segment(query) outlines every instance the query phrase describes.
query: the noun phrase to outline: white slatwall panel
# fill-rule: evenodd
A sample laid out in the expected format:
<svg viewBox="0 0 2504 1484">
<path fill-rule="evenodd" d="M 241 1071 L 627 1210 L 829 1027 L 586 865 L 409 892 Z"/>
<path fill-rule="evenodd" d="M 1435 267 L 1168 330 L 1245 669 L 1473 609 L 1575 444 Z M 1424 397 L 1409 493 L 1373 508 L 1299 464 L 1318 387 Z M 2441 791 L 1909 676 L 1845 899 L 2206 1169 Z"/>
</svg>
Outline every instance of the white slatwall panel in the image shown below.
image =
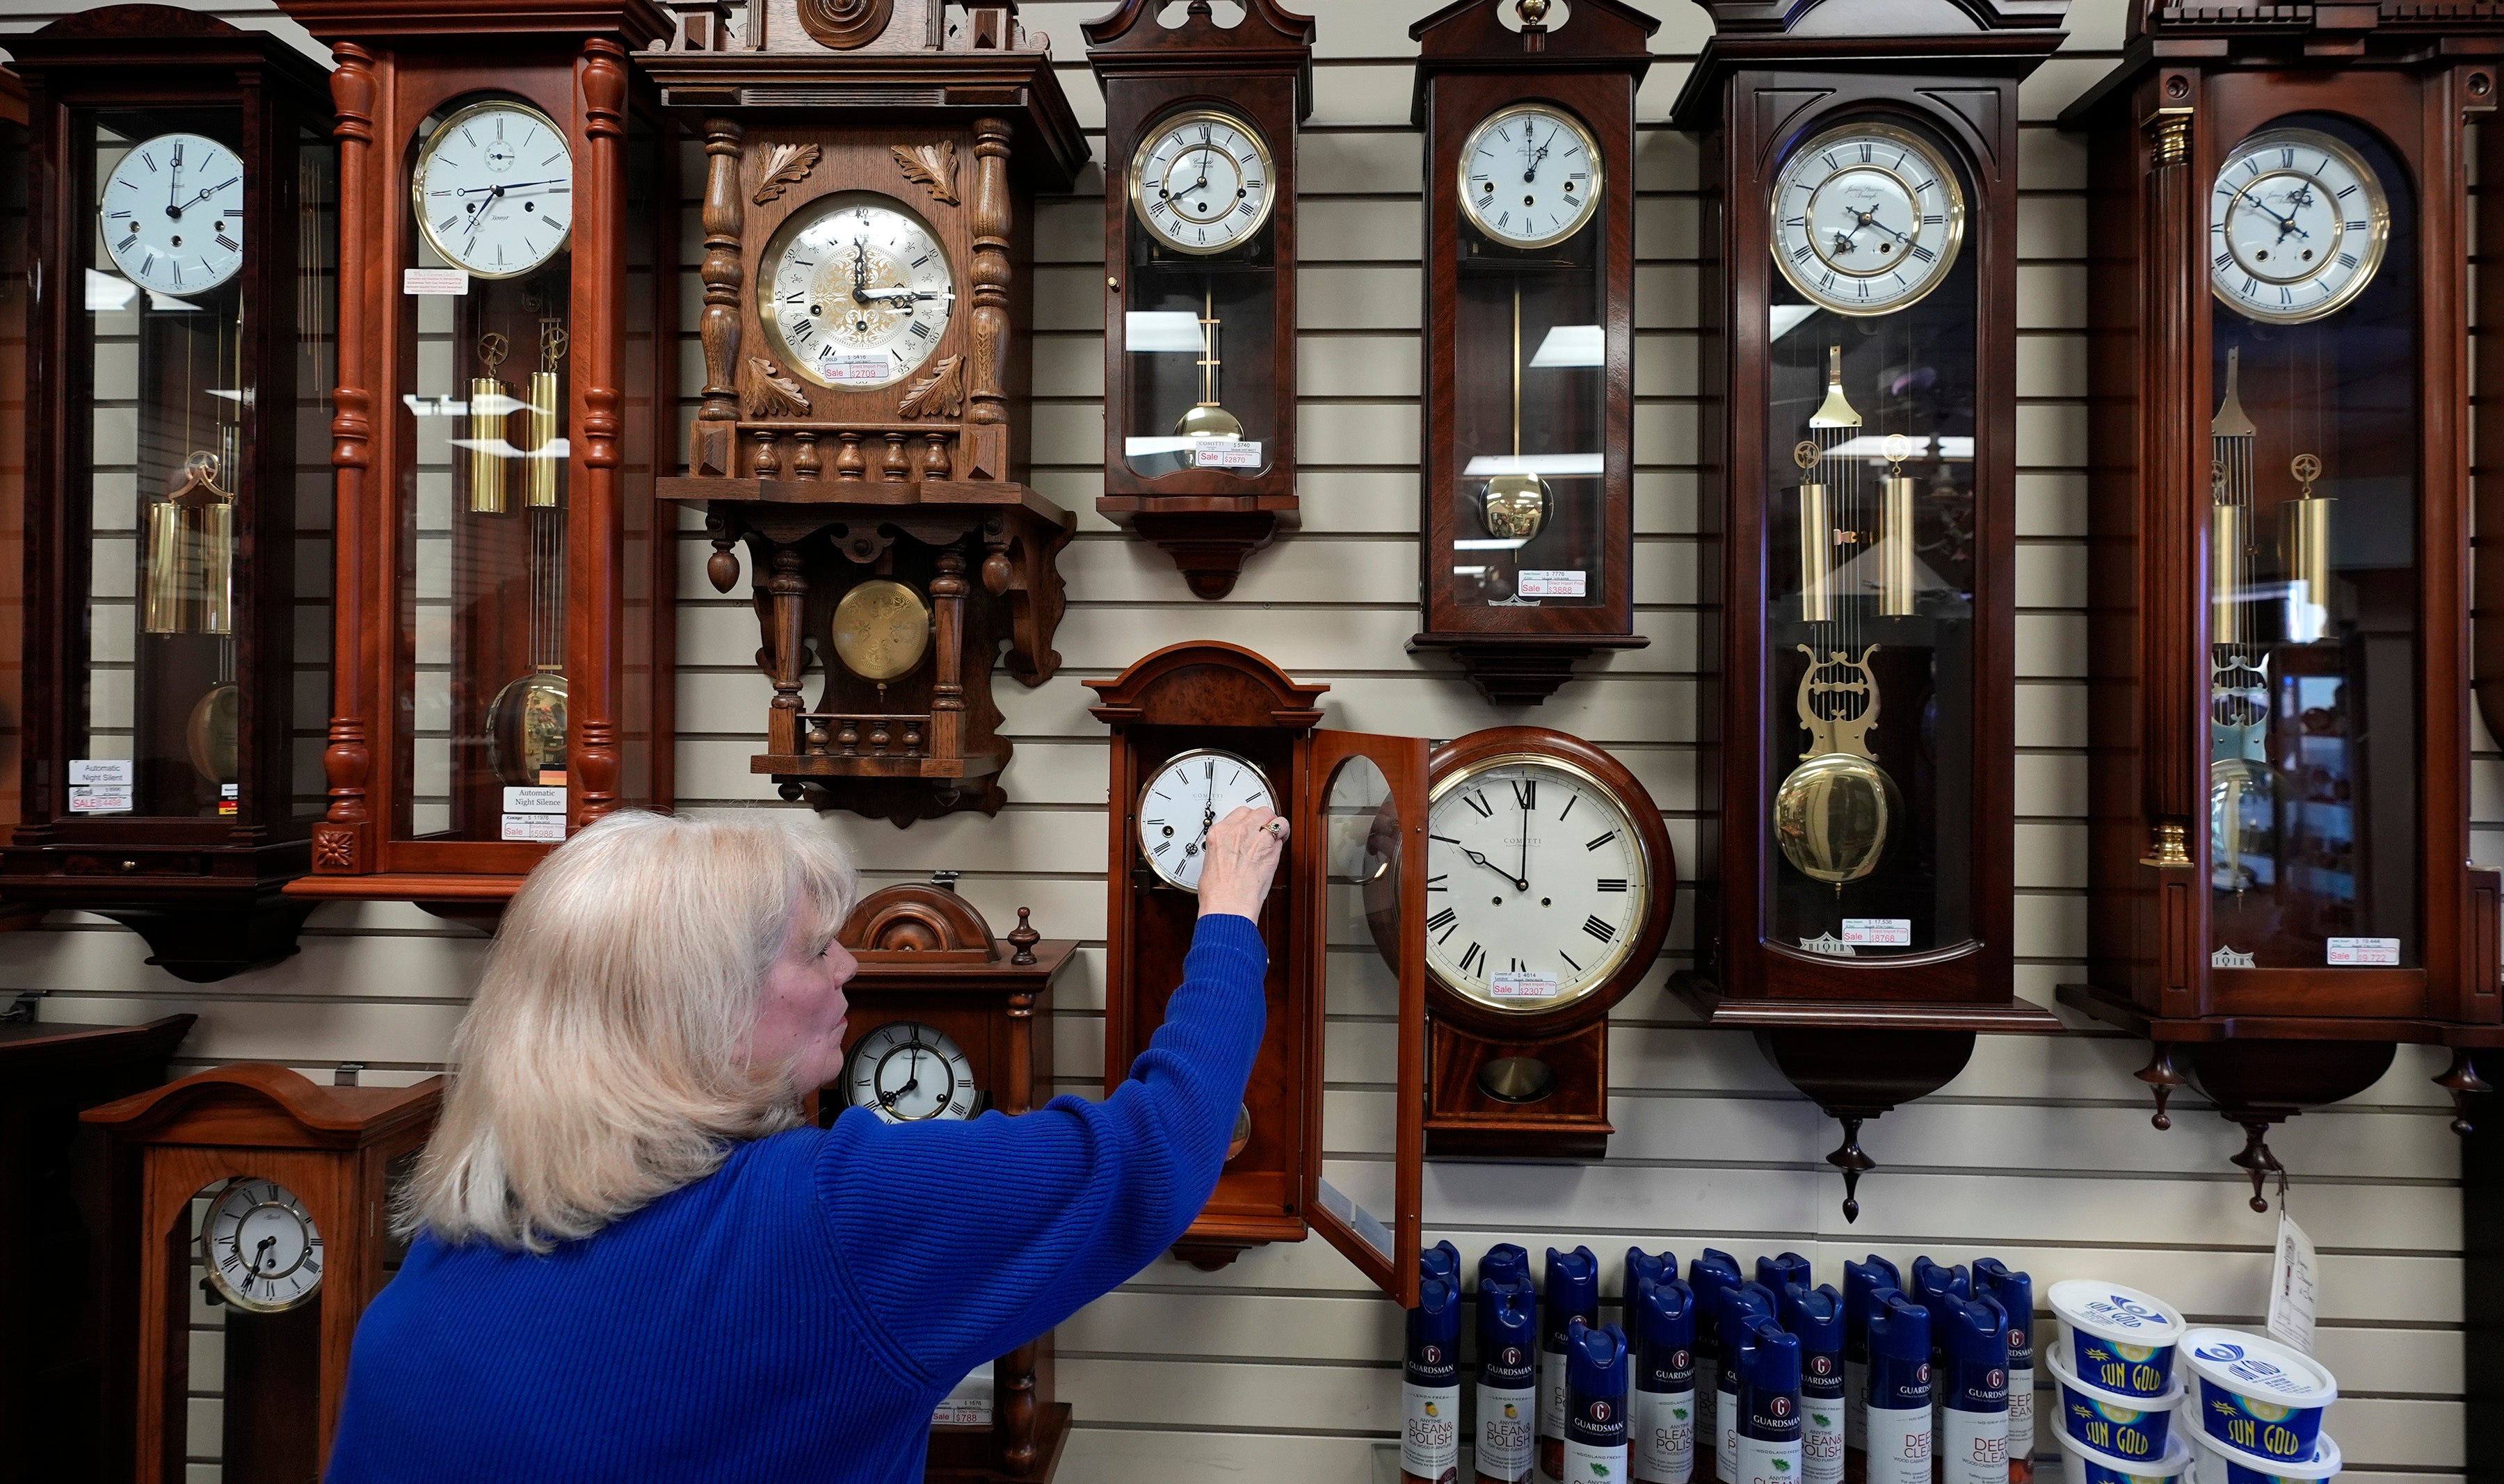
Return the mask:
<svg viewBox="0 0 2504 1484">
<path fill-rule="evenodd" d="M 1000 698 L 1019 747 L 1002 814 L 892 826 L 830 815 L 877 884 L 947 867 L 996 924 L 1030 905 L 1042 929 L 1089 942 L 1062 986 L 1054 1032 L 1062 1091 L 1091 1094 L 1101 1078 L 1104 738 L 1079 684 L 1183 637 L 1235 638 L 1330 691 L 1334 726 L 1448 736 L 1513 720 L 1564 727 L 1610 747 L 1644 778 L 1683 850 L 1693 839 L 1696 148 L 1660 123 L 1708 27 L 1685 0 L 1643 0 L 1664 22 L 1639 106 L 1636 620 L 1652 646 L 1601 661 L 1543 708 L 1497 712 L 1440 662 L 1403 652 L 1415 621 L 1420 138 L 1407 125 L 1417 0 L 1308 0 L 1320 22 L 1316 112 L 1302 141 L 1304 532 L 1257 558 L 1225 604 L 1192 600 L 1166 559 L 1094 516 L 1101 443 L 1100 175 L 1038 211 L 1035 483 L 1078 514 L 1059 677 L 1033 693 L 1002 678 Z M 1860 1226 L 1841 1222 L 1831 1125 L 1774 1075 L 1745 1035 L 1703 1031 L 1661 985 L 1688 949 L 1684 892 L 1668 953 L 1613 1023 L 1613 1158 L 1593 1166 L 1437 1165 L 1428 1172 L 1430 1238 L 1449 1235 L 1472 1260 L 1492 1242 L 1594 1247 L 1613 1276 L 1624 1246 L 1808 1252 L 1829 1281 L 1852 1255 L 2002 1257 L 2049 1282 L 2097 1274 L 2157 1291 L 2202 1320 L 2257 1324 L 2275 1222 L 2244 1208 L 2236 1130 L 2185 1098 L 2170 1134 L 2148 1127 L 2136 1044 L 2075 1018 L 2062 1038 L 1983 1038 L 1966 1072 L 1940 1094 L 1874 1123 Z M 1261 1478 L 1362 1481 L 1398 1424 L 1398 1315 L 1322 1242 L 1256 1251 L 1216 1275 L 1164 1260 L 1061 1329 L 1060 1387 L 1080 1420 L 1061 1477 L 1073 1484 Z M 2084 954 L 2086 393 L 2083 146 L 2050 121 L 2118 56 L 2124 0 L 2076 0 L 2069 46 L 2025 86 L 2020 234 L 2018 949 L 2022 991 L 2045 1004 Z M 2463 1466 L 2459 1163 L 2428 1054 L 2405 1049 L 2385 1082 L 2350 1103 L 2297 1120 L 2275 1142 L 2300 1178 L 2294 1205 L 2325 1254 L 2322 1353 L 2347 1392 L 2332 1420 L 2359 1484 L 2457 1477 Z M 288 964 L 201 989 L 144 967 L 140 942 L 102 920 L 58 914 L 41 930 L 0 938 L 0 986 L 53 988 L 56 1018 L 132 1021 L 183 1009 L 202 1016 L 182 1064 L 265 1057 L 318 1071 L 354 1059 L 394 1083 L 435 1071 L 474 979 L 483 939 L 401 905 L 325 906 Z M 691 527 L 683 549 L 678 793 L 687 809 L 771 802 L 745 765 L 767 699 L 746 597 L 713 598 Z M 1077 26 L 1105 4 L 1028 2 L 1028 24 L 1055 37 L 1064 86 L 1091 129 L 1102 115 Z M 1382 1146 L 1387 1089 L 1333 1080 L 1333 1122 L 1355 1156 Z M 2504 862 L 2504 771 L 2481 734 L 2478 855 Z M 1389 1032 L 1362 994 L 1331 1030 L 1334 1060 Z M 40 23 L 61 8 L 0 0 L 9 29 Z M 291 31 L 263 3 L 200 7 Z M 193 1373 L 213 1416 L 212 1335 Z"/>
</svg>

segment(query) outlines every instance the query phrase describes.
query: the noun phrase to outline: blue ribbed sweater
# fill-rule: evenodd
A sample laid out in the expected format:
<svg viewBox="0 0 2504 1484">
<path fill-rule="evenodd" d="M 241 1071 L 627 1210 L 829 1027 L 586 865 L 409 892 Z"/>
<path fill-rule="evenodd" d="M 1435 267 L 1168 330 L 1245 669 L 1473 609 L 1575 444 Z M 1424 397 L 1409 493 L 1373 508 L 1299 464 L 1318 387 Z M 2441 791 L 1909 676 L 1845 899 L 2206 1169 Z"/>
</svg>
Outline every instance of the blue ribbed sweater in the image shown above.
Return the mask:
<svg viewBox="0 0 2504 1484">
<path fill-rule="evenodd" d="M 1241 916 L 1203 916 L 1165 1021 L 1120 1089 L 1098 1104 L 1064 1096 L 1024 1117 L 890 1125 L 853 1109 L 827 1129 L 796 1129 L 741 1146 L 716 1172 L 545 1257 L 419 1237 L 401 1269 L 362 1317 L 329 1484 L 472 1484 L 492 1480 L 777 1484 L 919 1484 L 932 1407 L 968 1371 L 1049 1329 L 1142 1268 L 1180 1236 L 1212 1191 L 1263 1032 L 1266 955 L 1256 926 Z"/>
</svg>

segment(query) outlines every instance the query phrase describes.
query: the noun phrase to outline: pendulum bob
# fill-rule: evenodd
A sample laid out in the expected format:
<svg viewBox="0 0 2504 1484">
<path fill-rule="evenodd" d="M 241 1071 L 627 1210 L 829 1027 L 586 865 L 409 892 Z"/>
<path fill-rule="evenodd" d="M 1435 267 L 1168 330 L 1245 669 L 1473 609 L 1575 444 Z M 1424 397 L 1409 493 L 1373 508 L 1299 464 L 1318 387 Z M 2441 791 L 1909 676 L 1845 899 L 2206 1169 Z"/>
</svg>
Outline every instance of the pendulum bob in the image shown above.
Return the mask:
<svg viewBox="0 0 2504 1484">
<path fill-rule="evenodd" d="M 2249 639 L 2238 576 L 2243 546 L 2248 535 L 2243 528 L 2243 509 L 2233 501 L 2212 502 L 2210 563 L 2211 643 L 2215 645 L 2241 644 Z"/>
<path fill-rule="evenodd" d="M 470 386 L 468 448 L 464 449 L 469 482 L 468 510 L 476 514 L 503 515 L 510 509 L 506 456 L 511 448 L 504 433 L 513 404 L 510 386 L 498 377 L 471 377 Z"/>
<path fill-rule="evenodd" d="M 1793 867 L 1812 880 L 1837 887 L 1869 876 L 1882 857 L 1901 804 L 1895 784 L 1870 754 L 1866 734 L 1878 724 L 1880 693 L 1869 663 L 1878 646 L 1869 645 L 1857 660 L 1832 651 L 1822 661 L 1805 644 L 1800 647 L 1808 659 L 1797 689 L 1794 711 L 1811 740 L 1798 764 L 1776 790 L 1772 819 L 1778 847 Z"/>
<path fill-rule="evenodd" d="M 491 703 L 488 714 L 489 769 L 503 784 L 520 786 L 543 784 L 550 775 L 563 776 L 567 769 L 567 680 L 558 667 L 543 665 L 505 685 Z"/>
<path fill-rule="evenodd" d="M 1239 1156 L 1250 1145 L 1253 1128 L 1253 1120 L 1247 1105 L 1238 1105 L 1238 1114 L 1232 1130 L 1225 1159 L 1230 1162 Z"/>
<path fill-rule="evenodd" d="M 204 781 L 220 785 L 238 782 L 239 687 L 227 681 L 214 686 L 193 706 L 186 724 L 186 748 L 191 765 Z"/>
<path fill-rule="evenodd" d="M 1216 402 L 1203 401 L 1187 410 L 1176 423 L 1175 434 L 1187 438 L 1235 440 L 1242 437 L 1243 430 L 1240 421 Z"/>
<path fill-rule="evenodd" d="M 531 508 L 553 508 L 559 504 L 559 459 L 557 455 L 561 410 L 558 374 L 552 369 L 533 372 L 528 384 L 526 414 L 527 440 L 524 464 L 525 502 Z"/>
<path fill-rule="evenodd" d="M 1479 515 L 1488 535 L 1495 539 L 1528 543 L 1543 529 L 1549 510 L 1550 493 L 1542 476 L 1530 473 L 1508 473 L 1491 476 L 1481 490 Z"/>
<path fill-rule="evenodd" d="M 2313 642 L 2327 637 L 2329 616 L 2331 511 L 2333 499 L 2308 495 L 2281 505 L 2283 553 L 2290 589 L 2289 638 L 2296 642 Z"/>
<path fill-rule="evenodd" d="M 1893 473 L 1881 482 L 1880 534 L 1877 554 L 1880 571 L 1879 615 L 1890 617 L 1910 617 L 1915 611 L 1914 478 Z"/>
<path fill-rule="evenodd" d="M 836 605 L 832 629 L 836 656 L 850 673 L 879 685 L 883 694 L 886 684 L 905 676 L 919 669 L 930 651 L 936 618 L 928 602 L 910 585 L 888 577 L 873 577 L 853 585 Z"/>
</svg>

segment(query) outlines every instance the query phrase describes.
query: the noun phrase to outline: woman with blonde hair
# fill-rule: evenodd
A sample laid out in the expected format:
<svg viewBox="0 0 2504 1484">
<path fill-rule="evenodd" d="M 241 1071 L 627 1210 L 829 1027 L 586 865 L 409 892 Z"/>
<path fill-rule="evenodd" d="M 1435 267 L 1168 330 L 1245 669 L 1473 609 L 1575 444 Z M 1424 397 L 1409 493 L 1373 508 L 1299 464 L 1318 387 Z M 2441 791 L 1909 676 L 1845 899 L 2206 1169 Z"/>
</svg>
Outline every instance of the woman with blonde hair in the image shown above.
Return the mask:
<svg viewBox="0 0 2504 1484">
<path fill-rule="evenodd" d="M 1263 1030 L 1266 953 L 1256 925 L 1287 827 L 1265 811 L 1239 810 L 1208 830 L 1197 938 L 1164 1023 L 1121 1088 L 1098 1104 L 1065 1096 L 1023 1117 L 889 1124 L 855 1109 L 824 1130 L 801 1123 L 799 1097 L 839 1074 L 852 956 L 834 940 L 857 891 L 849 859 L 816 820 L 610 815 L 553 851 L 514 897 L 452 1051 L 456 1075 L 401 1218 L 415 1234 L 405 1264 L 362 1318 L 329 1475 L 333 1484 L 437 1481 L 920 1481 L 931 1408 L 969 1370 L 1029 1340 L 1142 1268 L 1180 1236 L 1213 1191 Z"/>
</svg>

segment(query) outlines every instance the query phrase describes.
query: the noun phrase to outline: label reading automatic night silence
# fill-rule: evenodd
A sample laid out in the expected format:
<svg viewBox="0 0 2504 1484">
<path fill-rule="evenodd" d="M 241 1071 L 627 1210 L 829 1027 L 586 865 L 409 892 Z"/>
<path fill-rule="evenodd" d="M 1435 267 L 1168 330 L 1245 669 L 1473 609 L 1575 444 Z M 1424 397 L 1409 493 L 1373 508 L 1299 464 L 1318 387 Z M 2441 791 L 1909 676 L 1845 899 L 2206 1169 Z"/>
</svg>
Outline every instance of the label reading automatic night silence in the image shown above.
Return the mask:
<svg viewBox="0 0 2504 1484">
<path fill-rule="evenodd" d="M 1843 922 L 1842 940 L 1846 945 L 1879 947 L 1911 947 L 1912 925 L 1910 919 L 1889 918 L 1847 918 Z"/>
<path fill-rule="evenodd" d="M 507 841 L 540 843 L 561 843 L 565 838 L 565 818 L 563 814 L 508 813 L 502 815 L 502 839 Z"/>
<path fill-rule="evenodd" d="M 839 384 L 878 383 L 888 375 L 888 362 L 884 357 L 873 355 L 848 354 L 817 363 L 828 381 Z"/>
<path fill-rule="evenodd" d="M 2400 939 L 2380 937 L 2331 937 L 2327 945 L 2327 964 L 2331 966 L 2398 966 L 2400 962 Z"/>
<path fill-rule="evenodd" d="M 466 270 L 455 268 L 404 268 L 403 273 L 403 293 L 409 295 L 468 295 L 470 276 Z"/>
<path fill-rule="evenodd" d="M 72 759 L 68 767 L 68 810 L 74 813 L 128 812 L 134 808 L 135 763 L 128 759 Z"/>
<path fill-rule="evenodd" d="M 1206 438 L 1193 440 L 1191 450 L 1193 466 L 1203 468 L 1250 469 L 1260 467 L 1263 443 L 1259 440 Z"/>
<path fill-rule="evenodd" d="M 1553 974 L 1525 971 L 1513 972 L 1499 972 L 1490 976 L 1490 998 L 1498 1000 L 1520 1000 L 1552 999 L 1558 994 L 1557 979 Z"/>
<path fill-rule="evenodd" d="M 564 814 L 567 806 L 566 791 L 562 786 L 508 786 L 504 788 L 504 810 L 506 813 L 529 814 Z"/>
<path fill-rule="evenodd" d="M 1585 572 L 1582 570 L 1539 569 L 1523 569 L 1518 572 L 1515 588 L 1516 596 L 1523 599 L 1579 599 L 1586 596 Z"/>
</svg>

